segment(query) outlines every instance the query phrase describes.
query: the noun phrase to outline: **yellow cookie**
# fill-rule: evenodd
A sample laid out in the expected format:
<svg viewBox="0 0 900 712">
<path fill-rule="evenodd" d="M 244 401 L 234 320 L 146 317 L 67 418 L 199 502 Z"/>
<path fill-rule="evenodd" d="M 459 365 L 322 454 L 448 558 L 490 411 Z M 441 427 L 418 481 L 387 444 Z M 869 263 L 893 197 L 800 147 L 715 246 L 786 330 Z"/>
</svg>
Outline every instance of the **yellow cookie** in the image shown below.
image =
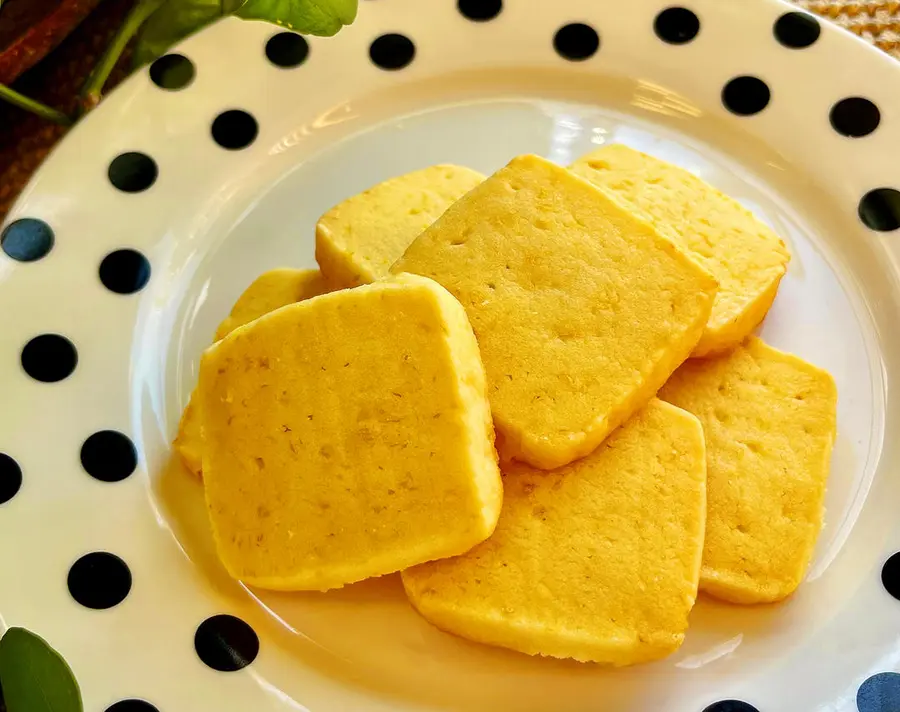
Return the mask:
<svg viewBox="0 0 900 712">
<path fill-rule="evenodd" d="M 239 297 L 227 318 L 223 320 L 217 329 L 215 337 L 216 341 L 220 340 L 237 328 L 283 306 L 324 294 L 330 290 L 320 271 L 315 269 L 302 269 L 281 268 L 268 271 L 260 275 Z"/>
<path fill-rule="evenodd" d="M 319 271 L 284 268 L 279 268 L 263 273 L 241 294 L 228 317 L 222 321 L 216 332 L 216 341 L 223 338 L 236 328 L 280 307 L 325 293 L 329 289 Z M 174 445 L 187 469 L 198 476 L 202 476 L 202 441 L 200 416 L 193 393 L 182 415 Z"/>
<path fill-rule="evenodd" d="M 519 460 L 544 469 L 557 468 L 589 453 L 615 428 L 649 400 L 695 346 L 708 319 L 716 287 L 713 277 L 668 240 L 597 188 L 563 168 L 535 156 L 520 156 L 466 195 L 418 237 L 392 269 L 431 277 L 446 287 L 464 305 L 477 335 L 488 378 L 489 392 L 502 458 Z"/>
<path fill-rule="evenodd" d="M 483 370 L 475 339 L 462 307 L 442 288 L 430 280 L 408 275 L 284 307 L 236 330 L 206 352 L 202 360 L 198 396 L 204 416 L 203 472 L 209 513 L 220 559 L 233 577 L 262 588 L 282 590 L 323 590 L 395 571 L 436 558 L 461 554 L 490 535 L 499 515 L 502 496 Z"/>
<path fill-rule="evenodd" d="M 688 171 L 616 143 L 580 158 L 570 169 L 601 187 L 611 191 L 631 209 L 654 224 L 661 233 L 668 236 L 698 259 L 718 281 L 719 289 L 708 324 L 692 356 L 703 356 L 725 351 L 738 345 L 763 319 L 771 306 L 791 256 L 783 242 L 772 230 L 736 201 L 724 195 Z"/>
<path fill-rule="evenodd" d="M 502 646 L 530 654 L 622 665 L 654 660 L 675 651 L 683 641 L 690 611 L 696 599 L 706 511 L 704 439 L 698 419 L 655 398 L 587 457 L 549 474 L 516 464 L 504 471 L 504 507 L 494 535 L 465 555 L 417 566 L 403 572 L 403 582 L 412 603 L 426 619 L 442 629 L 476 641 Z"/>
<path fill-rule="evenodd" d="M 344 201 L 324 214 L 316 225 L 316 259 L 325 277 L 335 286 L 352 287 L 388 276 L 390 266 L 401 256 L 412 240 L 435 220 L 456 200 L 484 180 L 484 176 L 468 168 L 452 165 L 437 165 L 390 179 Z"/>
<path fill-rule="evenodd" d="M 662 398 L 695 414 L 702 422 L 706 436 L 708 460 L 708 520 L 700 588 L 719 598 L 736 603 L 775 602 L 793 593 L 805 575 L 822 522 L 824 496 L 836 426 L 836 388 L 831 375 L 794 356 L 777 351 L 753 337 L 730 354 L 714 358 L 689 361 L 676 372 L 659 394 Z"/>
</svg>

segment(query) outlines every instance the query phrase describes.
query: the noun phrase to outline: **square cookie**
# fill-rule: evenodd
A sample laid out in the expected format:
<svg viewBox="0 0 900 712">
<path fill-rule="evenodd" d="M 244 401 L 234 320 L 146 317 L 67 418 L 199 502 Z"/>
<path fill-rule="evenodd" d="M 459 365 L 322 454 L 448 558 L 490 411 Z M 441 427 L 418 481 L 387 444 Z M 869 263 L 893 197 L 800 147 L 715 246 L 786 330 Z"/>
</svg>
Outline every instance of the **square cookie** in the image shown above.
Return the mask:
<svg viewBox="0 0 900 712">
<path fill-rule="evenodd" d="M 203 470 L 208 508 L 219 556 L 231 576 L 257 587 L 280 590 L 326 590 L 433 559 L 462 553 L 491 535 L 500 511 L 502 492 L 483 373 L 475 338 L 461 305 L 432 280 L 407 275 L 283 307 L 231 333 L 203 355 L 198 396 L 203 415 Z"/>
<path fill-rule="evenodd" d="M 518 157 L 459 200 L 413 242 L 392 270 L 426 275 L 442 284 L 464 305 L 477 336 L 488 379 L 490 397 L 502 458 L 516 459 L 544 469 L 556 468 L 591 453 L 612 430 L 648 401 L 694 348 L 708 320 L 717 284 L 710 274 L 654 229 L 599 189 L 563 168 L 535 156 Z"/>
<path fill-rule="evenodd" d="M 697 418 L 655 398 L 606 440 L 593 454 L 559 470 L 544 473 L 516 463 L 504 470 L 505 499 L 500 520 L 492 537 L 465 555 L 412 567 L 403 573 L 404 586 L 414 607 L 438 628 L 467 638 L 527 653 L 623 666 L 661 658 L 681 646 L 697 591 L 706 512 L 706 469 L 703 433 Z"/>
<path fill-rule="evenodd" d="M 735 603 L 777 602 L 791 594 L 805 576 L 822 523 L 824 497 L 836 427 L 837 390 L 830 374 L 798 358 L 770 347 L 755 337 L 732 352 L 715 358 L 691 360 L 679 369 L 660 392 L 660 397 L 695 414 L 702 422 L 706 436 L 708 460 L 708 520 L 700 588 L 714 596 Z"/>
</svg>

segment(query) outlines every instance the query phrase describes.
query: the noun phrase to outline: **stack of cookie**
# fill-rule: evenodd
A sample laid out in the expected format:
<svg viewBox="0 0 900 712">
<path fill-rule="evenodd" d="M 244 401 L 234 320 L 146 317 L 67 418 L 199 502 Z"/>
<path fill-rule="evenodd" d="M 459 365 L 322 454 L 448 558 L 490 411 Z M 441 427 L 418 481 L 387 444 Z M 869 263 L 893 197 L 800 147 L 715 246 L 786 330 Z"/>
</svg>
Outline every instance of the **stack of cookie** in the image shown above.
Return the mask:
<svg viewBox="0 0 900 712">
<path fill-rule="evenodd" d="M 783 241 L 746 209 L 686 171 L 617 144 L 586 155 L 567 170 L 535 156 L 520 156 L 488 178 L 460 166 L 435 166 L 387 181 L 338 205 L 322 217 L 317 228 L 317 271 L 281 270 L 264 275 L 248 289 L 202 359 L 201 378 L 175 444 L 190 469 L 202 474 L 219 555 L 231 575 L 252 585 L 285 590 L 322 590 L 400 570 L 412 605 L 438 627 L 468 638 L 529 653 L 622 665 L 658 659 L 681 645 L 699 589 L 733 603 L 773 602 L 791 595 L 805 574 L 819 530 L 836 419 L 836 390 L 830 375 L 751 336 L 771 306 L 790 257 Z"/>
</svg>

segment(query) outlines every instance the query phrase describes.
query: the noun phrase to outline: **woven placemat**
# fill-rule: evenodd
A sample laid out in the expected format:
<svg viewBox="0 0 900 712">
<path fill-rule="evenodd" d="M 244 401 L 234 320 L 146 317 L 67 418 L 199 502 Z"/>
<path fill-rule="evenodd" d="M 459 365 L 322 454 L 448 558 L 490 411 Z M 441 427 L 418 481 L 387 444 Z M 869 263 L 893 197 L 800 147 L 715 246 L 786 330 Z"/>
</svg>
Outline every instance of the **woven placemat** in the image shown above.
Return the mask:
<svg viewBox="0 0 900 712">
<path fill-rule="evenodd" d="M 17 89 L 52 106 L 68 110 L 82 83 L 132 4 L 134 0 L 105 0 L 94 13 L 77 28 L 48 59 L 21 77 L 15 85 Z M 13 107 L 0 103 L 0 221 L 31 175 L 65 133 L 65 129 L 46 122 Z M 796 4 L 831 19 L 900 59 L 900 0 L 791 0 Z M 127 74 L 127 67 L 122 65 L 110 80 L 112 86 Z M 755 0 L 721 0 L 748 2 Z"/>
<path fill-rule="evenodd" d="M 900 60 L 900 0 L 792 0 L 797 4 L 832 20 L 871 42 Z"/>
</svg>

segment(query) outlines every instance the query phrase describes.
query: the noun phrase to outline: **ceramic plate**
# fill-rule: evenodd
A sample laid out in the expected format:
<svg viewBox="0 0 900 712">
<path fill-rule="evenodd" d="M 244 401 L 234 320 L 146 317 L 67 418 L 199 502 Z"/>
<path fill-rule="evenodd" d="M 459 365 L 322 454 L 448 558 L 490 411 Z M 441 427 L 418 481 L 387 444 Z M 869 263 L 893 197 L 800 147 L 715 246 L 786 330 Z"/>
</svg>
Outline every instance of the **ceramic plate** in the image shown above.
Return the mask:
<svg viewBox="0 0 900 712">
<path fill-rule="evenodd" d="M 0 260 L 0 501 L 0 612 L 6 625 L 23 625 L 41 634 L 71 662 L 90 712 L 102 712 L 122 700 L 146 700 L 114 708 L 165 712 L 425 710 L 665 712 L 882 712 L 900 709 L 899 441 L 885 436 L 899 428 L 900 306 L 900 65 L 857 39 L 773 0 L 693 0 L 673 10 L 666 0 L 503 0 L 364 0 L 356 23 L 332 39 L 303 39 L 258 22 L 225 21 L 203 32 L 125 83 L 72 132 L 41 169 L 8 217 Z M 388 177 L 444 161 L 491 173 L 517 154 L 534 151 L 564 165 L 598 145 L 624 142 L 690 169 L 752 209 L 788 242 L 794 258 L 762 333 L 767 341 L 829 370 L 839 383 L 839 422 L 823 534 L 806 582 L 791 600 L 779 606 L 733 607 L 700 597 L 683 649 L 660 663 L 619 670 L 526 656 L 462 641 L 428 626 L 407 604 L 397 577 L 387 577 L 326 594 L 280 594 L 248 589 L 228 579 L 213 553 L 199 484 L 172 462 L 170 442 L 197 374 L 198 357 L 241 290 L 262 271 L 279 266 L 313 266 L 313 223 L 329 206 Z"/>
</svg>

